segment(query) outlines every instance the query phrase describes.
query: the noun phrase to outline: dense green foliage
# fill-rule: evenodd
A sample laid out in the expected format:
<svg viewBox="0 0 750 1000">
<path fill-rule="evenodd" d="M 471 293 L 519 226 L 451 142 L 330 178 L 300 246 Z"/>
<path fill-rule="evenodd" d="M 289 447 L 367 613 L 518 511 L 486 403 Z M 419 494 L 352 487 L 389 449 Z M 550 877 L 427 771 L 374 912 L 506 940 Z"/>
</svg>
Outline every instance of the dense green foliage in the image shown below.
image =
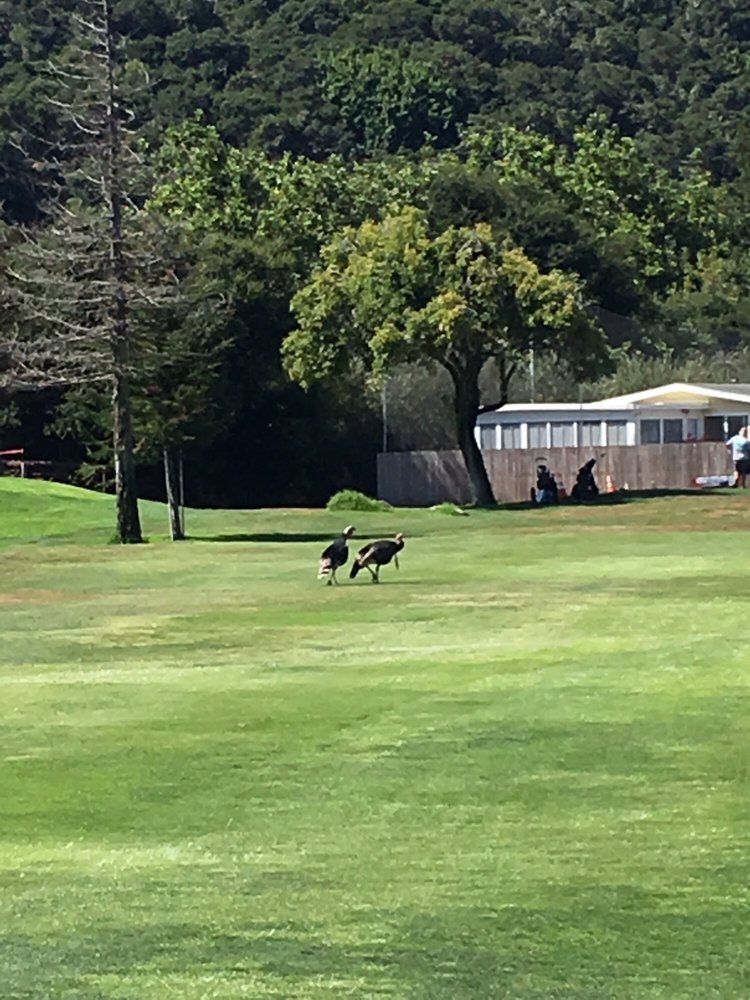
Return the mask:
<svg viewBox="0 0 750 1000">
<path fill-rule="evenodd" d="M 0 480 L 0 694 L 3 706 L 0 980 L 7 1000 L 242 1000 L 265 997 L 445 1000 L 699 1000 L 743 997 L 750 972 L 744 942 L 750 862 L 747 654 L 736 634 L 746 612 L 746 568 L 736 551 L 750 521 L 747 497 L 729 493 L 657 499 L 610 506 L 477 513 L 455 518 L 423 510 L 356 515 L 359 537 L 406 532 L 400 566 L 376 587 L 364 580 L 328 588 L 314 579 L 320 550 L 346 524 L 342 514 L 319 511 L 187 512 L 192 542 L 168 545 L 164 510 L 144 504 L 143 519 L 153 544 L 128 551 L 104 544 L 112 522 L 112 500 L 51 485 Z"/>
<path fill-rule="evenodd" d="M 160 187 L 154 205 L 187 226 L 206 279 L 227 306 L 225 327 L 212 342 L 228 349 L 210 364 L 221 370 L 221 398 L 209 392 L 210 429 L 200 438 L 183 418 L 186 405 L 202 411 L 206 385 L 183 393 L 178 408 L 201 485 L 197 503 L 323 502 L 339 486 L 373 489 L 373 455 L 380 439 L 378 401 L 357 376 L 305 393 L 290 383 L 280 364 L 280 345 L 295 326 L 289 302 L 315 269 L 320 249 L 340 231 L 412 206 L 427 213 L 433 232 L 487 222 L 498 239 L 511 239 L 543 272 L 558 269 L 581 281 L 589 303 L 598 308 L 612 345 L 622 347 L 621 316 L 634 321 L 625 337 L 644 353 L 681 361 L 744 349 L 750 328 L 746 279 L 750 268 L 750 121 L 750 11 L 734 0 L 705 5 L 679 0 L 585 3 L 580 0 L 387 0 L 117 0 L 115 10 L 127 57 L 121 81 L 144 139 L 158 158 Z M 10 223 L 37 218 L 43 193 L 36 155 L 39 136 L 67 138 L 49 98 L 54 89 L 44 69 L 49 58 L 66 58 L 71 36 L 68 14 L 83 0 L 0 0 L 0 201 Z M 170 393 L 193 350 L 161 332 L 162 348 L 176 351 Z M 7 443 L 46 447 L 26 418 Z M 548 382 L 578 399 L 579 389 L 564 371 Z M 163 418 L 153 411 L 142 424 Z"/>
<path fill-rule="evenodd" d="M 355 490 L 346 489 L 339 491 L 328 500 L 325 508 L 329 511 L 366 511 L 371 512 L 392 510 L 391 505 L 386 501 L 374 498 Z"/>
<path fill-rule="evenodd" d="M 721 175 L 732 174 L 748 113 L 750 14 L 743 3 L 721 0 L 706 6 L 680 0 L 587 3 L 582 0 L 360 0 L 224 0 L 119 0 L 116 9 L 131 59 L 147 67 L 152 85 L 140 97 L 140 116 L 159 131 L 199 110 L 235 143 L 313 154 L 368 152 L 420 147 L 427 138 L 440 145 L 453 145 L 460 126 L 476 115 L 484 122 L 510 123 L 564 136 L 593 113 L 600 113 L 628 134 L 641 135 L 648 151 L 672 168 L 700 147 L 707 163 Z M 67 40 L 65 13 L 73 1 L 3 0 L 2 107 L 6 118 L 40 124 L 46 113 L 40 103 L 38 66 Z"/>
<path fill-rule="evenodd" d="M 322 265 L 291 301 L 299 324 L 283 343 L 284 360 L 291 375 L 304 385 L 348 370 L 354 361 L 376 376 L 398 363 L 428 361 L 444 366 L 453 381 L 457 439 L 469 474 L 474 502 L 487 506 L 495 500 L 473 431 L 481 410 L 479 377 L 487 361 L 493 360 L 501 371 L 510 372 L 519 364 L 533 337 L 536 349 L 566 358 L 573 367 L 594 368 L 606 351 L 602 330 L 585 308 L 578 280 L 557 270 L 542 273 L 521 249 L 508 240 L 497 242 L 487 222 L 468 227 L 451 226 L 431 236 L 428 217 L 412 208 L 378 223 L 366 222 L 356 229 L 350 227 L 321 250 Z M 504 388 L 494 406 L 502 405 L 508 398 Z"/>
</svg>

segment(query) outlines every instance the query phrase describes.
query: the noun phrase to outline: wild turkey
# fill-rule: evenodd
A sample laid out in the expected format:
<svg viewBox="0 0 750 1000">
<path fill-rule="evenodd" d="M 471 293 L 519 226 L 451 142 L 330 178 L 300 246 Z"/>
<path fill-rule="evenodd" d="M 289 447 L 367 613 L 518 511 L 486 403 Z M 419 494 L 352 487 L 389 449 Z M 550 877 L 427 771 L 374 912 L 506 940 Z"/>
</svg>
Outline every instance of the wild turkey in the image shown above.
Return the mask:
<svg viewBox="0 0 750 1000">
<path fill-rule="evenodd" d="M 394 540 L 379 540 L 372 542 L 360 549 L 354 561 L 350 571 L 350 578 L 354 580 L 361 568 L 367 568 L 371 575 L 373 583 L 379 583 L 379 573 L 380 567 L 389 563 L 393 559 L 398 570 L 398 554 L 404 547 L 404 533 L 397 533 Z"/>
<path fill-rule="evenodd" d="M 328 577 L 327 585 L 337 584 L 336 571 L 348 562 L 348 550 L 347 541 L 355 532 L 355 527 L 350 525 L 345 528 L 341 535 L 326 548 L 320 556 L 318 578 Z"/>
</svg>

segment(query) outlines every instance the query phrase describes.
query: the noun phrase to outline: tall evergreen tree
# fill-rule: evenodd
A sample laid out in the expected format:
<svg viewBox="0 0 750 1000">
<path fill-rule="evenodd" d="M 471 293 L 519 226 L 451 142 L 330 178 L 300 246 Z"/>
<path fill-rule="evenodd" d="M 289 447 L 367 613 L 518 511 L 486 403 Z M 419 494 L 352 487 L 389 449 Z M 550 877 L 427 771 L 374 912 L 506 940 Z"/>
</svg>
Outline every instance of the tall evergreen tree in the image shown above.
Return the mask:
<svg viewBox="0 0 750 1000">
<path fill-rule="evenodd" d="M 9 302 L 14 316 L 6 351 L 12 361 L 3 379 L 25 386 L 69 385 L 106 380 L 111 390 L 111 417 L 117 510 L 117 539 L 123 543 L 142 542 L 135 472 L 131 389 L 134 339 L 133 312 L 170 295 L 175 283 L 165 270 L 159 226 L 143 206 L 148 187 L 135 133 L 131 130 L 124 83 L 124 64 L 119 40 L 114 29 L 112 0 L 78 0 L 71 6 L 72 42 L 49 69 L 56 86 L 52 102 L 60 113 L 61 129 L 42 144 L 41 137 L 20 133 L 15 143 L 24 153 L 33 147 L 37 155 L 30 164 L 44 179 L 45 200 L 41 222 L 15 231 L 8 252 Z"/>
</svg>

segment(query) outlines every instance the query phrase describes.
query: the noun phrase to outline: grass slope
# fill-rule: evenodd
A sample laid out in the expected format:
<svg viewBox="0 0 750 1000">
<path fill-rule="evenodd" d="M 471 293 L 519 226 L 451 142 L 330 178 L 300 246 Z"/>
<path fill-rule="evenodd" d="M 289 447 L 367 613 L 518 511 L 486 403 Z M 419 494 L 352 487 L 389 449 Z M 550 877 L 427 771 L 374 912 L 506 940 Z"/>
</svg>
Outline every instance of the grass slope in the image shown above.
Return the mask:
<svg viewBox="0 0 750 1000">
<path fill-rule="evenodd" d="M 343 515 L 309 511 L 189 512 L 193 542 L 165 543 L 163 510 L 147 509 L 153 544 L 126 548 L 101 544 L 111 533 L 112 500 L 57 487 L 0 480 L 0 695 L 2 699 L 0 865 L 0 994 L 4 1000 L 234 1000 L 238 998 L 671 998 L 745 998 L 750 966 L 744 939 L 750 880 L 750 828 L 746 569 L 742 556 L 750 514 L 744 495 L 675 497 L 610 506 L 475 513 L 463 519 L 418 510 L 356 516 L 360 536 L 407 531 L 401 571 L 386 567 L 380 588 L 359 580 L 334 588 L 317 585 L 314 568 L 323 541 L 341 529 Z"/>
<path fill-rule="evenodd" d="M 101 544 L 115 536 L 115 511 L 113 497 L 104 494 L 58 483 L 7 477 L 0 477 L 0 548 L 13 543 L 57 543 L 65 540 L 79 544 Z M 167 518 L 160 504 L 141 501 L 141 519 L 146 530 L 167 531 Z"/>
</svg>

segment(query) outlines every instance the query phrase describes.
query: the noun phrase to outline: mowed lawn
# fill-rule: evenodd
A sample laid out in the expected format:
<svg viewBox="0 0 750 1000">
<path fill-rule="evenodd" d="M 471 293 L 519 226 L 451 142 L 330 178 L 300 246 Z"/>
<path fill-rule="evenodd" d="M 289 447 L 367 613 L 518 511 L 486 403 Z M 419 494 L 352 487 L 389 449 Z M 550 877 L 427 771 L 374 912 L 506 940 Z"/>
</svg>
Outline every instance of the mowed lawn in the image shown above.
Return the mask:
<svg viewBox="0 0 750 1000">
<path fill-rule="evenodd" d="M 169 544 L 163 508 L 143 505 L 150 545 L 112 546 L 112 500 L 64 487 L 2 479 L 0 483 L 0 997 L 4 1000 L 230 1000 L 238 998 L 478 998 L 683 998 L 731 1000 L 750 997 L 750 657 L 747 646 L 750 495 L 733 493 L 657 498 L 595 507 L 477 512 L 462 518 L 425 510 L 345 515 L 310 511 L 189 512 L 190 542 Z M 329 588 L 315 580 L 319 550 L 351 519 L 363 538 L 406 531 L 400 571 L 386 566 L 378 588 L 364 576 Z"/>
</svg>

